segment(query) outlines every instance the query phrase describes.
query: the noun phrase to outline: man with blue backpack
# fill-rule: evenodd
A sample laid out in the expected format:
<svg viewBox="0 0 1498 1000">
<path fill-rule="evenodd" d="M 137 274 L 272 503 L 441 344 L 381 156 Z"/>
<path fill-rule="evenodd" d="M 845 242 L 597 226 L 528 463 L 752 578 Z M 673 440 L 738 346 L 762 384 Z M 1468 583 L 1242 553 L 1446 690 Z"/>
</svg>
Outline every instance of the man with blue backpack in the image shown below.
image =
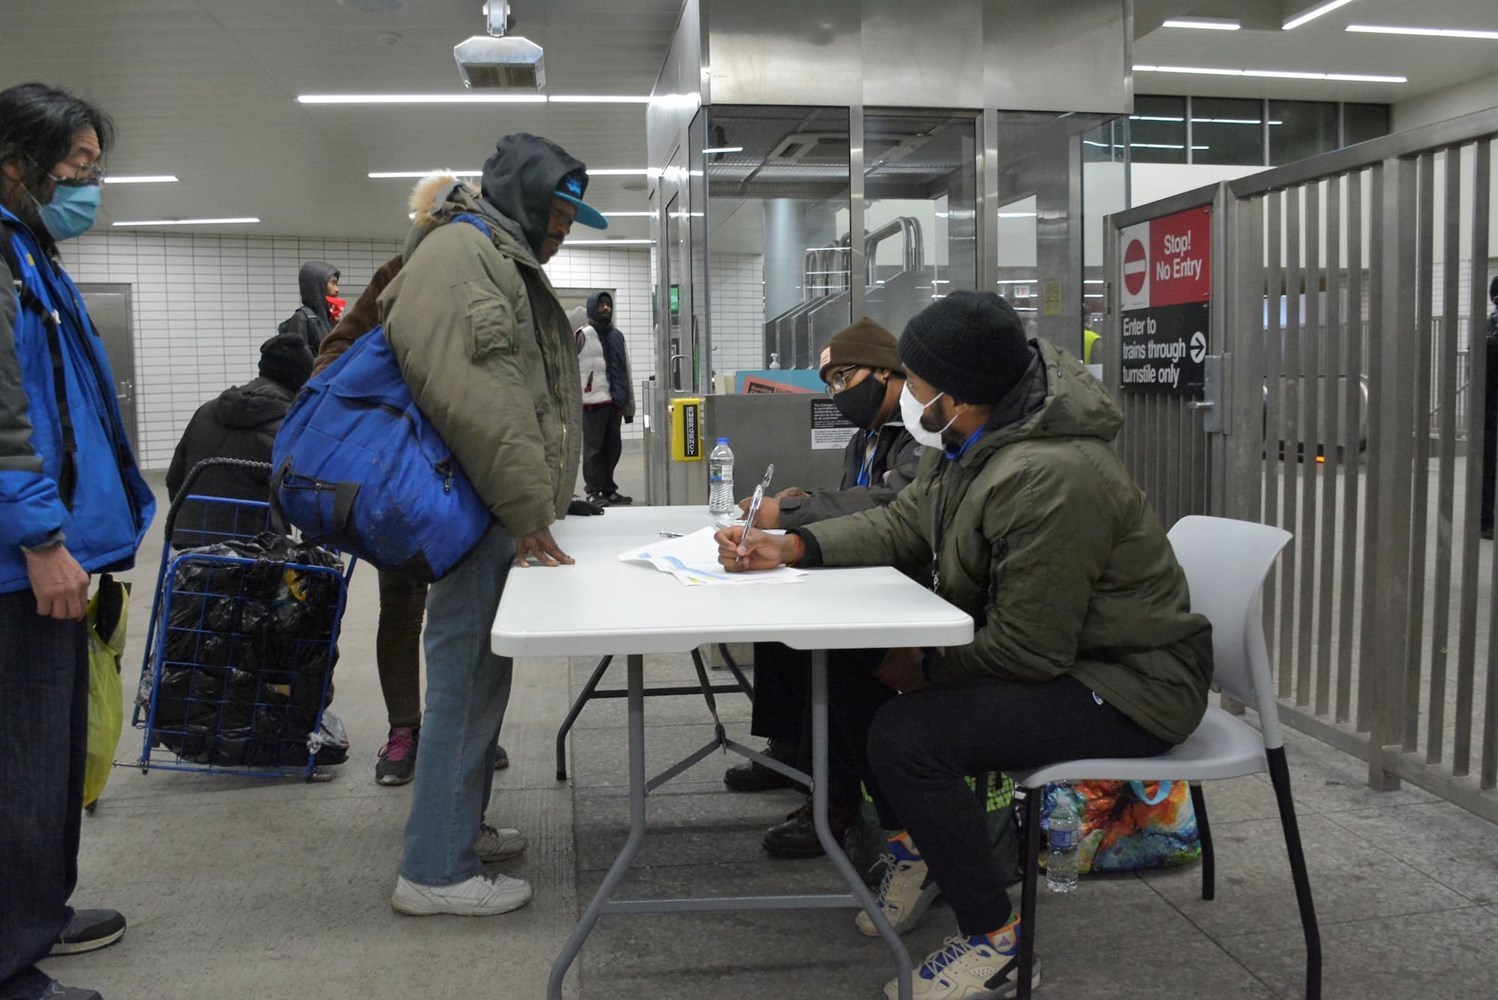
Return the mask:
<svg viewBox="0 0 1498 1000">
<path fill-rule="evenodd" d="M 0 997 L 12 1000 L 101 1000 L 98 991 L 60 986 L 35 965 L 49 954 L 78 953 L 111 944 L 125 933 L 125 919 L 116 910 L 72 910 L 67 903 L 76 883 L 87 735 L 89 671 L 86 612 L 91 574 L 128 569 L 155 510 L 152 494 L 140 476 L 118 409 L 105 350 L 76 288 L 60 265 L 58 243 L 88 231 L 99 204 L 103 154 L 112 139 L 111 122 L 99 109 L 67 93 L 39 84 L 23 84 L 0 92 L 0 467 L 0 699 Z"/>
<path fill-rule="evenodd" d="M 385 336 L 416 406 L 433 427 L 494 519 L 467 557 L 430 587 L 424 642 L 428 670 L 425 715 L 403 857 L 391 907 L 404 914 L 492 915 L 519 908 L 532 897 L 527 882 L 500 874 L 485 876 L 481 866 L 520 854 L 527 842 L 517 830 L 491 827 L 483 821 L 492 785 L 495 744 L 509 697 L 512 662 L 489 651 L 489 632 L 511 566 L 571 564 L 550 533 L 550 524 L 566 515 L 579 470 L 582 442 L 580 380 L 572 328 L 541 266 L 558 253 L 574 222 L 606 229 L 604 217 L 582 200 L 588 181 L 585 166 L 552 142 L 526 133 L 502 137 L 482 173 L 480 190 L 450 182 L 443 193 L 417 187 L 414 225 L 403 252 L 405 264 L 378 300 Z"/>
</svg>

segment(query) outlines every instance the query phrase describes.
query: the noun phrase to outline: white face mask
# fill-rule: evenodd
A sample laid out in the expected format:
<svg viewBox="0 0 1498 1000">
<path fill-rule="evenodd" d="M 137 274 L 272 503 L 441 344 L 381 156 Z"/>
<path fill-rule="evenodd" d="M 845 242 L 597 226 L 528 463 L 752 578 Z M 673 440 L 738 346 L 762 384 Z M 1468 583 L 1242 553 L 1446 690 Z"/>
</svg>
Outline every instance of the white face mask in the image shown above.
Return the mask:
<svg viewBox="0 0 1498 1000">
<path fill-rule="evenodd" d="M 905 428 L 919 444 L 931 447 L 940 447 L 944 445 L 942 434 L 956 421 L 956 414 L 938 431 L 927 430 L 920 422 L 925 410 L 938 401 L 945 393 L 940 393 L 923 405 L 914 397 L 907 383 L 901 390 L 900 409 Z"/>
</svg>

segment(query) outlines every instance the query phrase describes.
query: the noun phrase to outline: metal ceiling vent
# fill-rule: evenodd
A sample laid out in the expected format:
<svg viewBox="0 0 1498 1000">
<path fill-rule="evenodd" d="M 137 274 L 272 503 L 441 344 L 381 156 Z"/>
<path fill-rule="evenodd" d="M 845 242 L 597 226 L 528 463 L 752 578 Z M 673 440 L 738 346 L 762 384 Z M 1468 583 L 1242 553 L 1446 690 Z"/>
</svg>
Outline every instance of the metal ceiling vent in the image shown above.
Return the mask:
<svg viewBox="0 0 1498 1000">
<path fill-rule="evenodd" d="M 511 25 L 508 0 L 490 0 L 484 6 L 487 19 L 488 35 L 471 37 L 454 47 L 454 56 L 464 83 L 467 88 L 500 89 L 538 91 L 545 87 L 544 54 L 542 47 L 521 36 L 506 36 Z"/>
</svg>

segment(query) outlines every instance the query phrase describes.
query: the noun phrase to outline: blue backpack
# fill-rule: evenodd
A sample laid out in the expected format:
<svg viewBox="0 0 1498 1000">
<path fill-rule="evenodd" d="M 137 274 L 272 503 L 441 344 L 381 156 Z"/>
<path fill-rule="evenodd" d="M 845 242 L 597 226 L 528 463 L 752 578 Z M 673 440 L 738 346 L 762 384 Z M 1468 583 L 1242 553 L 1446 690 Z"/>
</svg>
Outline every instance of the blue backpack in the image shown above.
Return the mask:
<svg viewBox="0 0 1498 1000">
<path fill-rule="evenodd" d="M 477 543 L 492 524 L 492 515 L 443 441 L 413 401 L 382 328 L 377 327 L 355 341 L 329 368 L 305 383 L 276 434 L 272 457 L 272 497 L 288 521 L 301 529 L 307 541 L 351 552 L 377 566 L 429 581 L 438 580 L 452 570 Z"/>
</svg>

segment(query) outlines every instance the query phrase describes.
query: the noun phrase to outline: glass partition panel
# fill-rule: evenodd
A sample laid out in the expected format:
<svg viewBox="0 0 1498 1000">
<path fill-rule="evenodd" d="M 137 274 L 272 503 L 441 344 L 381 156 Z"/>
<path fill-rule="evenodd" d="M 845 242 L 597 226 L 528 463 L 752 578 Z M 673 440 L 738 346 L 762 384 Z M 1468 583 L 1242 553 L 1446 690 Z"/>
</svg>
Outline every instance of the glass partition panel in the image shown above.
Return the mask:
<svg viewBox="0 0 1498 1000">
<path fill-rule="evenodd" d="M 719 376 L 764 368 L 815 369 L 821 344 L 850 323 L 848 206 L 850 189 L 849 118 L 846 108 L 715 106 L 707 110 L 702 152 L 707 189 L 706 218 L 713 373 Z"/>
</svg>

